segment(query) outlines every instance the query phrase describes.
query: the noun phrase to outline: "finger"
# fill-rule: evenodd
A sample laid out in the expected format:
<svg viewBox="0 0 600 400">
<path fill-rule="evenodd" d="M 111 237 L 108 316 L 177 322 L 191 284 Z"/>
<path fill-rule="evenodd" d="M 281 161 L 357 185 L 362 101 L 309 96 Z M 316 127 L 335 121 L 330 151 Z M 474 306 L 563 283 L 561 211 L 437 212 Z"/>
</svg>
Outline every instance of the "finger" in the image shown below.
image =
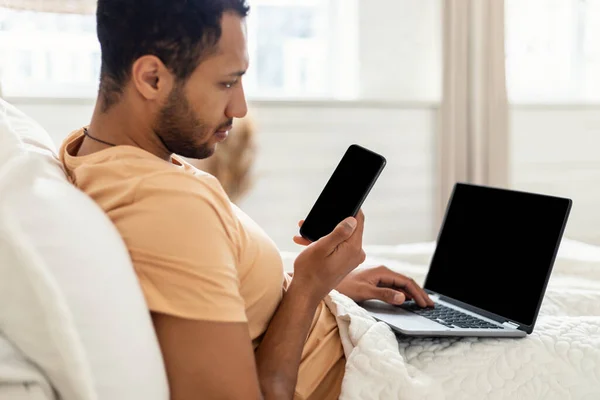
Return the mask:
<svg viewBox="0 0 600 400">
<path fill-rule="evenodd" d="M 302 226 L 304 222 L 304 220 L 301 220 L 298 222 L 298 226 L 301 227 L 302 227 Z"/>
<path fill-rule="evenodd" d="M 418 285 L 414 280 L 408 278 L 403 290 L 409 293 L 413 298 L 416 303 L 421 307 L 426 307 L 430 305 L 430 300 L 427 295 Z"/>
<path fill-rule="evenodd" d="M 424 291 L 428 305 L 428 306 L 433 307 L 435 306 L 435 303 L 431 298 L 428 293 Z"/>
<path fill-rule="evenodd" d="M 382 286 L 390 288 L 396 288 L 400 289 L 409 295 L 421 307 L 433 306 L 434 304 L 427 294 L 414 280 L 403 275 L 390 270 L 386 268 L 384 268 L 379 278 L 378 286 Z"/>
<path fill-rule="evenodd" d="M 399 291 L 389 288 L 383 288 L 373 287 L 370 293 L 370 297 L 374 299 L 380 300 L 389 304 L 396 305 L 400 305 L 405 302 L 406 298 L 405 294 Z"/>
<path fill-rule="evenodd" d="M 362 242 L 364 230 L 364 227 L 365 217 L 363 212 L 361 208 L 357 214 L 356 216 L 357 226 L 355 231 L 353 235 L 352 236 L 351 241 L 357 245 L 357 246 L 362 248 Z"/>
<path fill-rule="evenodd" d="M 299 245 L 307 246 L 311 244 L 311 241 L 301 236 L 294 236 L 293 239 L 294 242 Z"/>
<path fill-rule="evenodd" d="M 413 298 L 417 304 L 423 306 L 423 301 L 426 301 L 424 306 L 434 307 L 435 304 L 426 291 L 419 286 L 414 280 L 403 275 L 395 272 L 384 266 L 377 267 L 379 277 L 378 275 L 379 280 L 377 285 L 380 286 L 394 288 L 398 290 L 402 290 L 407 296 L 407 298 Z M 424 299 L 421 301 L 418 299 Z"/>
<path fill-rule="evenodd" d="M 417 284 L 417 286 L 420 290 L 424 296 L 425 299 L 427 303 L 427 306 L 434 307 L 435 303 L 434 302 L 426 291 Z"/>
<path fill-rule="evenodd" d="M 392 289 L 402 293 L 404 294 L 407 301 L 412 300 L 413 300 L 413 297 L 407 292 L 402 289 L 396 287 L 392 288 Z"/>
<path fill-rule="evenodd" d="M 408 292 L 402 289 L 398 288 L 395 287 L 394 290 L 401 292 L 405 295 L 407 301 L 408 300 L 414 300 L 413 296 Z M 435 304 L 427 294 L 426 302 L 427 300 L 427 306 L 433 308 L 435 308 Z"/>
<path fill-rule="evenodd" d="M 315 242 L 315 248 L 321 250 L 326 254 L 329 255 L 342 243 L 349 239 L 353 234 L 357 228 L 357 220 L 352 217 L 348 217 L 338 224 L 334 230 L 329 234 L 321 238 Z"/>
</svg>

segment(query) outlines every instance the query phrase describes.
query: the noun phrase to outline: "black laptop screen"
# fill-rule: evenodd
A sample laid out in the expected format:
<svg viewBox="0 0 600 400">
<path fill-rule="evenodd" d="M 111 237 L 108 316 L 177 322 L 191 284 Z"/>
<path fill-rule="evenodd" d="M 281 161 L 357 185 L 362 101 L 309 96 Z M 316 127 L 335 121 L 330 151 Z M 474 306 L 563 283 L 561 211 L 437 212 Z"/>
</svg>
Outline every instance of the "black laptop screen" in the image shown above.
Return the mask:
<svg viewBox="0 0 600 400">
<path fill-rule="evenodd" d="M 561 198 L 462 184 L 458 184 L 455 188 L 438 241 L 437 246 L 425 284 L 425 288 L 529 326 L 533 324 L 554 258 L 570 208 L 570 200 Z"/>
</svg>

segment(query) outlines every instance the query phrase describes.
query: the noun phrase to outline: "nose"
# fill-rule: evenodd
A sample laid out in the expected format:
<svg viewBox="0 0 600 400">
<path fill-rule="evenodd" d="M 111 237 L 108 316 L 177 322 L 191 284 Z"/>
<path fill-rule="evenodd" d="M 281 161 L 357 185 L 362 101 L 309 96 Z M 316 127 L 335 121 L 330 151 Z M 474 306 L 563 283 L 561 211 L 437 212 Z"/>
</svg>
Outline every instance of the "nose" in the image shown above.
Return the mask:
<svg viewBox="0 0 600 400">
<path fill-rule="evenodd" d="M 242 83 L 236 87 L 226 110 L 226 116 L 229 118 L 243 118 L 247 113 L 247 105 L 244 91 Z"/>
</svg>

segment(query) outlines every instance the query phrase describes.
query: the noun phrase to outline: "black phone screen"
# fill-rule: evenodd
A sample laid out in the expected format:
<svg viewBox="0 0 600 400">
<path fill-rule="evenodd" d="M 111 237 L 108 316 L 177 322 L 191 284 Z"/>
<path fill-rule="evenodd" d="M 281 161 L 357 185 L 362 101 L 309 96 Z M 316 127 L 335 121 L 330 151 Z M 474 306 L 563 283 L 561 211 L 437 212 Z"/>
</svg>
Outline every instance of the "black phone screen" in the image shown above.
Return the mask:
<svg viewBox="0 0 600 400">
<path fill-rule="evenodd" d="M 370 190 L 386 164 L 385 158 L 376 153 L 357 145 L 351 145 L 342 158 L 305 220 L 300 230 L 302 236 L 312 241 L 316 240 L 331 233 L 336 226 L 347 217 L 356 215 Z"/>
</svg>

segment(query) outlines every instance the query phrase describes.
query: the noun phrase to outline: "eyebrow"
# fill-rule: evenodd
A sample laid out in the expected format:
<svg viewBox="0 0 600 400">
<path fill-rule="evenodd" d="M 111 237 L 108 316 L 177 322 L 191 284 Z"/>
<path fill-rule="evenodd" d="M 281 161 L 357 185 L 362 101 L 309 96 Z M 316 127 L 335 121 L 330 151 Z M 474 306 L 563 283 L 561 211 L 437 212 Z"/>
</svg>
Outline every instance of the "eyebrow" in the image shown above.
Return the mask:
<svg viewBox="0 0 600 400">
<path fill-rule="evenodd" d="M 244 75 L 246 72 L 245 70 L 241 70 L 239 71 L 238 71 L 228 74 L 228 76 L 236 77 L 240 77 Z"/>
</svg>

